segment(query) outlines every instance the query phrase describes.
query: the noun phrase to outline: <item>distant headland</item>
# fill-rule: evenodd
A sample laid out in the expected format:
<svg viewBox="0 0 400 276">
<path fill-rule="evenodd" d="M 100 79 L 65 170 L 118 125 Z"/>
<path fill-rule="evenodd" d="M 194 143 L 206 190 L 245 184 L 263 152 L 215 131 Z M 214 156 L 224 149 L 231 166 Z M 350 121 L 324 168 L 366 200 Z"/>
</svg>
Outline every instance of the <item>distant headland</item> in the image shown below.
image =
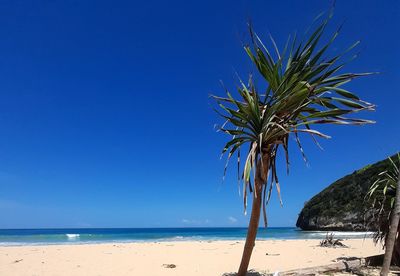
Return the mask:
<svg viewBox="0 0 400 276">
<path fill-rule="evenodd" d="M 374 226 L 368 223 L 371 214 L 370 210 L 371 206 L 366 204 L 365 197 L 370 186 L 376 179 L 379 173 L 386 170 L 390 164 L 389 158 L 377 162 L 366 166 L 354 172 L 339 179 L 306 202 L 299 215 L 296 226 L 304 230 L 343 231 L 363 231 L 374 230 Z"/>
</svg>

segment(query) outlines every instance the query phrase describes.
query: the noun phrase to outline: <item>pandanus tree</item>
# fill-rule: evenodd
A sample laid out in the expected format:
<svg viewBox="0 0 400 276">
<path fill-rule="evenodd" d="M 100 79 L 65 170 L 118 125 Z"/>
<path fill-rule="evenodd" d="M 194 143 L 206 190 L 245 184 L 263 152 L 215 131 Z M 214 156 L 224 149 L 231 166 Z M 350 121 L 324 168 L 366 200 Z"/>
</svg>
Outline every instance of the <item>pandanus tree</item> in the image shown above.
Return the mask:
<svg viewBox="0 0 400 276">
<path fill-rule="evenodd" d="M 384 258 L 381 273 L 382 276 L 388 275 L 390 265 L 392 262 L 398 266 L 400 263 L 400 241 L 398 237 L 399 230 L 400 208 L 400 153 L 398 153 L 397 157 L 389 157 L 390 165 L 385 171 L 380 172 L 376 181 L 371 186 L 367 195 L 372 201 L 373 207 L 372 211 L 374 214 L 372 221 L 377 227 L 374 237 L 375 242 L 383 242 L 385 250 Z"/>
<path fill-rule="evenodd" d="M 240 80 L 236 94 L 231 93 L 226 88 L 226 97 L 213 96 L 219 107 L 215 109 L 225 122 L 217 128 L 231 137 L 221 152 L 227 155 L 227 162 L 237 154 L 238 177 L 243 181 L 244 208 L 246 209 L 248 194 L 252 193 L 252 207 L 246 240 L 238 273 L 239 276 L 246 275 L 258 230 L 261 211 L 267 227 L 267 218 L 266 207 L 269 202 L 272 190 L 275 186 L 281 202 L 277 165 L 278 150 L 281 148 L 286 160 L 287 169 L 289 166 L 289 142 L 292 135 L 304 158 L 304 152 L 299 138 L 301 134 L 310 135 L 318 145 L 316 137 L 329 138 L 329 136 L 315 129 L 316 125 L 327 124 L 350 125 L 365 125 L 373 121 L 355 118 L 353 114 L 365 110 L 374 110 L 373 105 L 360 99 L 356 94 L 342 88 L 346 83 L 371 73 L 348 73 L 342 72 L 345 65 L 349 60 L 342 61 L 359 42 L 356 42 L 341 54 L 328 57 L 328 50 L 338 35 L 340 28 L 323 43 L 322 35 L 326 29 L 330 16 L 317 26 L 306 39 L 300 41 L 289 38 L 283 51 L 279 51 L 275 41 L 271 38 L 272 51 L 264 44 L 258 35 L 249 27 L 251 43 L 243 47 L 256 69 L 265 89 L 258 89 L 255 79 L 251 74 L 247 84 Z M 241 151 L 245 151 L 245 156 L 241 155 Z"/>
</svg>

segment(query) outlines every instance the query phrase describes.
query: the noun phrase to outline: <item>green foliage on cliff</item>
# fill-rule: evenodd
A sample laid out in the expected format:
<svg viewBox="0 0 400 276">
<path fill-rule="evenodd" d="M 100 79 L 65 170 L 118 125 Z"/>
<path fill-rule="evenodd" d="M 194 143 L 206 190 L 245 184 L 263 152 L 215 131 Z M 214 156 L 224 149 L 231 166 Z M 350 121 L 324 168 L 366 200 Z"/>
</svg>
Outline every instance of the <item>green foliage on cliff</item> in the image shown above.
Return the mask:
<svg viewBox="0 0 400 276">
<path fill-rule="evenodd" d="M 386 159 L 373 164 L 368 165 L 336 181 L 311 199 L 305 205 L 300 214 L 296 225 L 301 228 L 306 230 L 319 229 L 325 229 L 328 220 L 331 224 L 342 223 L 364 225 L 368 224 L 368 214 L 372 206 L 365 198 L 369 188 L 377 179 L 380 172 L 384 171 L 390 167 L 390 160 Z M 343 230 L 354 230 L 349 227 L 343 227 Z M 368 227 L 358 227 L 357 229 L 366 228 Z"/>
</svg>

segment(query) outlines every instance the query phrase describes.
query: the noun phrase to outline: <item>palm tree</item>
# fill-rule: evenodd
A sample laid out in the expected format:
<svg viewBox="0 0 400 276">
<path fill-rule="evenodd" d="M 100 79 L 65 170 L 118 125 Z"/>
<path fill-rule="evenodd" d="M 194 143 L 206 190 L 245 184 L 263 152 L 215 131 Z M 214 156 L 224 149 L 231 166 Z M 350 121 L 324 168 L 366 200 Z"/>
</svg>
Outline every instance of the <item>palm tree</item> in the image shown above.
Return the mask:
<svg viewBox="0 0 400 276">
<path fill-rule="evenodd" d="M 400 246 L 399 241 L 396 237 L 399 231 L 400 207 L 400 152 L 397 156 L 397 161 L 393 158 L 389 158 L 390 162 L 389 168 L 378 175 L 378 179 L 372 184 L 368 192 L 369 198 L 373 200 L 373 207 L 377 208 L 377 213 L 374 217 L 378 228 L 374 237 L 376 242 L 380 241 L 384 242 L 385 251 L 382 269 L 380 275 L 384 276 L 388 275 L 390 265 L 393 261 L 397 264 L 399 264 Z M 393 255 L 393 250 L 396 253 Z"/>
<path fill-rule="evenodd" d="M 246 240 L 238 275 L 242 276 L 246 274 L 254 245 L 259 225 L 260 214 L 262 208 L 265 226 L 267 226 L 266 207 L 270 199 L 271 193 L 275 185 L 280 200 L 280 186 L 278 178 L 276 161 L 279 148 L 282 148 L 289 168 L 289 137 L 293 136 L 305 160 L 306 159 L 299 137 L 300 132 L 310 135 L 318 145 L 314 137 L 331 138 L 312 127 L 320 124 L 363 125 L 373 121 L 355 118 L 351 114 L 366 110 L 374 110 L 374 106 L 362 100 L 353 93 L 343 89 L 343 85 L 358 77 L 369 75 L 371 73 L 340 73 L 347 61 L 342 62 L 343 57 L 360 42 L 355 43 L 342 53 L 331 57 L 326 57 L 327 50 L 335 40 L 339 32 L 340 28 L 321 47 L 317 48 L 331 16 L 327 17 L 315 29 L 307 39 L 298 42 L 296 38 L 288 40 L 282 52 L 279 50 L 271 36 L 272 52 L 267 48 L 256 33 L 250 28 L 251 45 L 243 46 L 246 52 L 257 69 L 262 81 L 265 82 L 266 89 L 258 89 L 251 74 L 247 84 L 240 80 L 237 97 L 226 90 L 227 97 L 212 96 L 221 108 L 216 109 L 217 113 L 226 121 L 217 129 L 229 135 L 230 139 L 223 148 L 222 153 L 227 153 L 227 163 L 237 153 L 238 178 L 243 181 L 244 208 L 246 213 L 247 197 L 248 192 L 252 193 L 252 208 Z M 246 150 L 243 169 L 241 150 Z M 227 166 L 225 166 L 224 177 L 226 172 Z"/>
</svg>

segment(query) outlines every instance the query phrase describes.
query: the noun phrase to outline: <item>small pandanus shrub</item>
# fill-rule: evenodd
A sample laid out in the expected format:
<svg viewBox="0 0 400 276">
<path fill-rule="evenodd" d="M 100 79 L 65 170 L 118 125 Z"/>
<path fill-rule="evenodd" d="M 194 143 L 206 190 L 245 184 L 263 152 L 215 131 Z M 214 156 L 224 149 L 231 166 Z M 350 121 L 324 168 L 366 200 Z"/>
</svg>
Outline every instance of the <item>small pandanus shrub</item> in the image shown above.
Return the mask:
<svg viewBox="0 0 400 276">
<path fill-rule="evenodd" d="M 377 176 L 377 178 L 374 182 L 370 187 L 367 194 L 367 199 L 371 201 L 372 206 L 371 211 L 373 212 L 373 216 L 371 222 L 376 229 L 374 236 L 375 242 L 380 242 L 385 243 L 386 237 L 388 232 L 390 216 L 394 206 L 396 191 L 396 187 L 398 179 L 399 174 L 400 158 L 400 152 L 395 156 L 389 157 L 390 163 L 386 170 L 382 171 Z"/>
<path fill-rule="evenodd" d="M 324 124 L 351 125 L 361 125 L 372 123 L 372 121 L 354 117 L 357 112 L 374 109 L 374 105 L 362 100 L 355 94 L 343 88 L 350 81 L 371 74 L 369 73 L 346 73 L 342 72 L 348 60 L 343 61 L 344 57 L 359 43 L 358 41 L 341 54 L 329 57 L 328 51 L 338 35 L 340 28 L 324 43 L 320 43 L 330 17 L 317 26 L 307 39 L 300 41 L 289 38 L 283 50 L 279 50 L 274 40 L 267 47 L 251 27 L 249 28 L 251 41 L 250 45 L 243 46 L 245 51 L 255 66 L 259 77 L 267 89 L 259 89 L 251 74 L 246 84 L 240 79 L 236 94 L 226 90 L 226 97 L 212 96 L 218 104 L 217 112 L 224 119 L 224 123 L 218 127 L 219 131 L 227 134 L 230 138 L 221 152 L 227 155 L 227 164 L 235 155 L 237 160 L 238 175 L 243 184 L 244 207 L 246 211 L 248 192 L 252 193 L 252 208 L 246 241 L 238 274 L 242 276 L 246 274 L 255 241 L 262 209 L 265 226 L 267 225 L 266 207 L 269 201 L 273 187 L 276 187 L 281 203 L 280 186 L 277 170 L 277 162 L 278 150 L 281 149 L 286 158 L 286 164 L 289 169 L 289 143 L 291 135 L 306 159 L 300 139 L 300 134 L 310 135 L 318 145 L 316 137 L 329 138 L 329 136 L 317 130 L 316 126 Z"/>
<path fill-rule="evenodd" d="M 397 157 L 390 157 L 389 159 L 390 163 L 387 169 L 379 173 L 375 182 L 371 186 L 366 196 L 373 202 L 371 210 L 373 214 L 371 222 L 376 228 L 374 236 L 375 243 L 380 241 L 384 245 L 385 251 L 382 268 L 380 275 L 385 276 L 389 274 L 389 268 L 391 263 L 398 265 L 400 264 L 400 241 L 399 237 L 400 203 L 400 153 L 398 153 Z"/>
</svg>

